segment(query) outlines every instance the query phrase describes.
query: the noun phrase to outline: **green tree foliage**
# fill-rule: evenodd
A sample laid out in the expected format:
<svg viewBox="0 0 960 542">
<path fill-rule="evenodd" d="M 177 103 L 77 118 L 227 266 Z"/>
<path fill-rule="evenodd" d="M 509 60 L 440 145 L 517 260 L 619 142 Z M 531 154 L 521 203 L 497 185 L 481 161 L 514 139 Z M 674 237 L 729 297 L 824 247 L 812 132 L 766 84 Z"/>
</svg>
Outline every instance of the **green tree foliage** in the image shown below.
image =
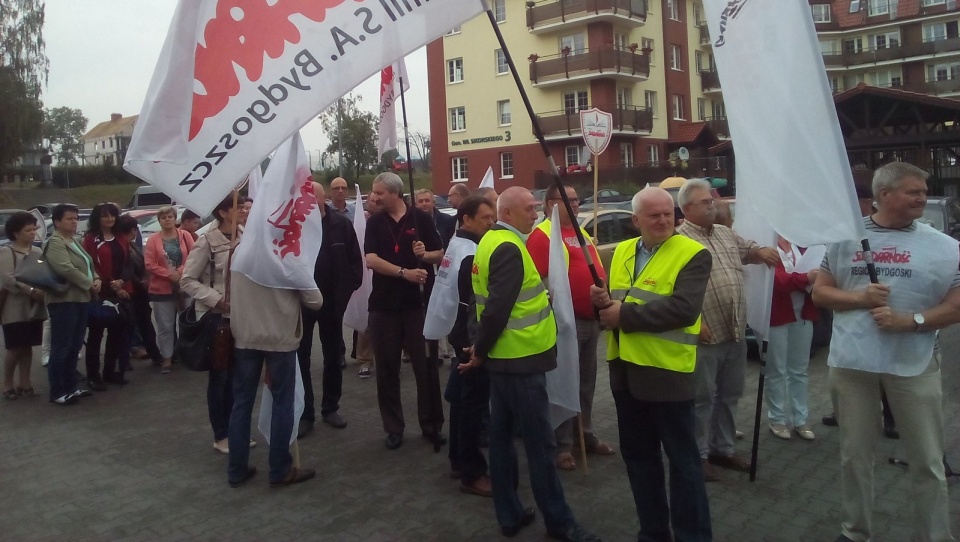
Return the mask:
<svg viewBox="0 0 960 542">
<path fill-rule="evenodd" d="M 42 131 L 43 137 L 56 147 L 55 155 L 58 165 L 64 166 L 73 165 L 79 165 L 83 154 L 83 146 L 81 139 L 87 128 L 88 120 L 83 114 L 81 110 L 67 107 L 58 107 L 45 110 Z"/>
<path fill-rule="evenodd" d="M 340 147 L 340 134 L 343 139 L 343 161 L 344 171 L 353 171 L 355 179 L 378 163 L 376 144 L 377 136 L 377 118 L 373 113 L 359 109 L 360 97 L 347 96 L 339 100 L 340 108 L 335 104 L 323 112 L 319 117 L 323 130 L 331 141 L 326 150 L 336 156 Z M 340 119 L 340 129 L 338 132 L 338 110 Z"/>
<path fill-rule="evenodd" d="M 10 164 L 20 157 L 27 148 L 33 147 L 39 143 L 42 114 L 41 91 L 47 80 L 50 65 L 45 52 L 45 44 L 42 33 L 45 15 L 45 3 L 41 0 L 0 0 L 0 166 Z"/>
</svg>

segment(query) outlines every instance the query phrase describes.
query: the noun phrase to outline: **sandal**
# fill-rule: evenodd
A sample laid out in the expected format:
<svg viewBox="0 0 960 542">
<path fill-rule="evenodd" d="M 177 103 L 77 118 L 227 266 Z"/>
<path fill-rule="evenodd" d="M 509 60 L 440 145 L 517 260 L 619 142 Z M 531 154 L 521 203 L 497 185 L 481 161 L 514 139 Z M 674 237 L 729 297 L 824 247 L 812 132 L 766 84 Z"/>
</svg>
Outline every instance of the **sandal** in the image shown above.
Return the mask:
<svg viewBox="0 0 960 542">
<path fill-rule="evenodd" d="M 576 464 L 575 460 L 572 455 L 568 452 L 561 452 L 557 454 L 555 462 L 556 467 L 562 470 L 566 470 L 571 471 L 576 469 Z"/>
<path fill-rule="evenodd" d="M 25 397 L 34 397 L 39 395 L 34 389 L 33 387 L 26 388 L 22 388 L 18 387 L 17 392 L 18 396 Z"/>
<path fill-rule="evenodd" d="M 12 389 L 6 391 L 2 394 L 5 400 L 13 400 L 17 399 L 18 395 L 16 390 Z"/>
</svg>

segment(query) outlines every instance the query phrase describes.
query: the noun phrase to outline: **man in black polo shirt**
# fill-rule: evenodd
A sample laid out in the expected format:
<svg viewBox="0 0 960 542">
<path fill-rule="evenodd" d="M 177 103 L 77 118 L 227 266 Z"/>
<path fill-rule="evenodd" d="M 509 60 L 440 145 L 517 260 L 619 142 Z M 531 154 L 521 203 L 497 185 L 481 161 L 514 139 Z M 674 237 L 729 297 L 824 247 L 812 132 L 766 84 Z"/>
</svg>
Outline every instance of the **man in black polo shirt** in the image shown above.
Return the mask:
<svg viewBox="0 0 960 542">
<path fill-rule="evenodd" d="M 385 172 L 375 177 L 369 197 L 380 211 L 368 219 L 364 247 L 368 267 L 374 271 L 369 306 L 369 330 L 374 341 L 378 403 L 387 437 L 385 443 L 388 449 L 397 449 L 403 442 L 404 421 L 400 393 L 400 367 L 401 349 L 406 349 L 414 369 L 418 398 L 418 417 L 423 436 L 433 442 L 436 450 L 446 441 L 441 432 L 444 421 L 437 364 L 427 362 L 423 335 L 424 311 L 421 290 L 429 275 L 424 266 L 440 263 L 443 255 L 442 245 L 431 215 L 406 204 L 402 198 L 403 182 L 395 173 Z"/>
</svg>

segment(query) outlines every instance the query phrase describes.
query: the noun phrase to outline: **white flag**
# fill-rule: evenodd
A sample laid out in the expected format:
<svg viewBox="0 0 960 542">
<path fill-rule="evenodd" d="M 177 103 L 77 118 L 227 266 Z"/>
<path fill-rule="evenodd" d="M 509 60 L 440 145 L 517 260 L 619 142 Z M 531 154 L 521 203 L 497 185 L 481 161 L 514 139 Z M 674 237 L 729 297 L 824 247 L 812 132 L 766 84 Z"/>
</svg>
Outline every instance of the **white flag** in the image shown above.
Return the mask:
<svg viewBox="0 0 960 542">
<path fill-rule="evenodd" d="M 808 3 L 800 1 L 703 0 L 706 13 L 737 163 L 737 221 L 744 211 L 756 210 L 773 229 L 801 247 L 864 238 L 865 234 L 860 216 L 849 164 Z M 741 210 L 741 197 L 753 203 L 750 209 Z"/>
<path fill-rule="evenodd" d="M 322 242 L 322 217 L 314 191 L 307 156 L 298 132 L 297 133 L 278 148 L 260 184 L 261 189 L 255 199 L 245 226 L 243 240 L 237 247 L 232 263 L 232 270 L 243 274 L 262 286 L 277 288 L 305 290 L 318 289 L 314 277 L 315 266 Z"/>
<path fill-rule="evenodd" d="M 250 172 L 247 176 L 247 188 L 248 196 L 256 201 L 257 194 L 263 178 L 260 164 L 258 163 Z"/>
<path fill-rule="evenodd" d="M 551 302 L 557 325 L 557 367 L 546 373 L 546 383 L 551 421 L 554 428 L 580 412 L 579 391 L 579 359 L 576 326 L 568 273 L 567 255 L 558 215 L 559 206 L 555 206 L 551 218 L 551 226 L 548 273 L 548 287 L 551 294 Z"/>
<path fill-rule="evenodd" d="M 492 166 L 488 166 L 488 168 L 485 173 L 478 188 L 494 188 L 494 175 L 493 171 Z"/>
<path fill-rule="evenodd" d="M 273 397 L 268 382 L 264 381 L 261 403 L 261 407 L 257 427 L 269 445 L 271 436 L 273 406 Z M 298 425 L 305 408 L 305 392 L 301 372 L 299 366 L 299 362 L 297 359 L 295 370 L 294 411 L 293 430 L 291 434 L 289 444 L 293 444 L 296 440 L 298 432 Z"/>
<path fill-rule="evenodd" d="M 380 118 L 378 132 L 378 158 L 389 150 L 398 148 L 396 112 L 396 103 L 400 98 L 400 80 L 402 80 L 402 90 L 404 94 L 410 87 L 403 58 L 381 70 L 380 101 Z M 409 161 L 412 157 L 407 157 Z"/>
<path fill-rule="evenodd" d="M 338 98 L 375 73 L 486 9 L 484 0 L 365 0 L 359 1 L 337 0 L 181 0 L 175 13 L 140 114 L 123 167 L 205 217 L 263 158 Z"/>
<path fill-rule="evenodd" d="M 343 320 L 344 325 L 360 332 L 366 331 L 368 320 L 368 301 L 372 288 L 373 271 L 366 266 L 364 245 L 366 224 L 366 218 L 359 185 L 355 184 L 356 202 L 354 209 L 354 229 L 358 240 L 363 263 L 363 273 L 361 286 L 353 292 L 347 306 Z"/>
<path fill-rule="evenodd" d="M 744 290 L 747 312 L 747 323 L 753 331 L 759 344 L 769 339 L 769 330 L 774 274 L 774 269 L 762 264 L 744 266 Z M 736 205 L 737 210 L 734 229 L 741 237 L 755 241 L 761 246 L 776 247 L 776 233 L 757 210 L 751 193 L 747 191 L 742 198 L 738 195 Z"/>
</svg>

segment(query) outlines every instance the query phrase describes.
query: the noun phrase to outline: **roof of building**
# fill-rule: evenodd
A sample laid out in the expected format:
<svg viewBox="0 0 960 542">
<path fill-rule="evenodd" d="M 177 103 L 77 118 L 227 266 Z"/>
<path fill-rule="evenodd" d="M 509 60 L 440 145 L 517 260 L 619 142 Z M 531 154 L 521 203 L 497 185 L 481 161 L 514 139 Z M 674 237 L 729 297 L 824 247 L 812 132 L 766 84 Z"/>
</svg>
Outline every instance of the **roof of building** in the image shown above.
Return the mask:
<svg viewBox="0 0 960 542">
<path fill-rule="evenodd" d="M 138 120 L 139 114 L 127 117 L 123 117 L 117 120 L 110 120 L 99 123 L 80 138 L 85 140 L 106 137 L 119 134 L 131 135 L 133 127 Z"/>
<path fill-rule="evenodd" d="M 822 4 L 826 3 L 831 5 L 831 23 L 817 25 L 818 30 L 846 29 L 889 22 L 891 20 L 911 19 L 919 16 L 945 12 L 945 5 L 921 7 L 921 0 L 901 0 L 895 3 L 891 1 L 891 6 L 896 6 L 896 13 L 893 18 L 888 14 L 868 16 L 868 0 L 859 0 L 859 9 L 851 13 L 850 11 L 851 3 L 858 0 L 813 0 L 810 4 Z"/>
<path fill-rule="evenodd" d="M 908 126 L 918 123 L 936 123 L 960 118 L 960 100 L 939 97 L 900 89 L 875 87 L 860 83 L 856 86 L 833 97 L 841 122 L 841 127 L 846 135 L 851 123 L 862 128 L 879 128 L 878 124 L 882 122 L 884 126 Z"/>
<path fill-rule="evenodd" d="M 691 143 L 696 141 L 707 126 L 706 122 L 693 122 L 695 123 L 682 124 L 671 134 L 668 140 L 669 144 Z"/>
</svg>

